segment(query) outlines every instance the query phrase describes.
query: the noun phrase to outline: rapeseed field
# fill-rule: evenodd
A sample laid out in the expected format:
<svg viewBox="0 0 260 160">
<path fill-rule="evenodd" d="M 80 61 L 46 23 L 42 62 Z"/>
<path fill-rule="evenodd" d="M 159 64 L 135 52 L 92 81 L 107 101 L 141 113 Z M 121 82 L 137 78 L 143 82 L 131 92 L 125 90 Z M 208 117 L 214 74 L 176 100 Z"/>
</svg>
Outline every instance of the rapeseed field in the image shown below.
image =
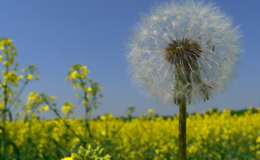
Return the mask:
<svg viewBox="0 0 260 160">
<path fill-rule="evenodd" d="M 106 114 L 95 120 L 89 121 L 90 130 L 93 136 L 91 139 L 88 135 L 87 143 L 95 147 L 99 145 L 103 147 L 105 154 L 109 153 L 112 157 L 111 159 L 128 160 L 173 160 L 178 159 L 178 129 L 178 114 L 173 117 L 161 117 L 155 116 L 153 110 L 149 110 L 149 112 L 139 117 L 117 118 L 110 114 Z M 260 159 L 260 108 L 254 110 L 251 105 L 248 110 L 239 114 L 227 109 L 220 113 L 219 109 L 211 110 L 202 114 L 197 113 L 187 116 L 187 159 L 197 160 L 208 159 L 215 160 L 230 159 L 234 160 L 249 159 Z M 6 130 L 8 138 L 12 140 L 16 147 L 13 147 L 11 143 L 7 146 L 10 159 L 15 160 L 15 156 L 19 151 L 20 160 L 37 159 L 59 159 L 70 156 L 72 152 L 76 153 L 78 145 L 81 145 L 80 141 L 64 124 L 63 119 L 70 126 L 75 133 L 81 137 L 84 135 L 84 119 L 75 117 L 72 119 L 62 117 L 62 119 L 56 118 L 52 120 L 45 120 L 33 117 L 32 119 L 25 122 L 24 120 L 6 121 Z"/>
</svg>

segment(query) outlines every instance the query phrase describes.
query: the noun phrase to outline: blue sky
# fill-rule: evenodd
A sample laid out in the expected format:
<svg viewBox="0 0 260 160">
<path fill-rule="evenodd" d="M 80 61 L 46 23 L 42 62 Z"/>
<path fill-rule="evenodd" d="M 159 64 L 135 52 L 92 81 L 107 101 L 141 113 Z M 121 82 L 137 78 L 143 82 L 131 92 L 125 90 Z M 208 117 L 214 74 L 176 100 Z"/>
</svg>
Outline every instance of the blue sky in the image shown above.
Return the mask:
<svg viewBox="0 0 260 160">
<path fill-rule="evenodd" d="M 125 1 L 119 0 L 107 1 L 96 0 L 88 1 L 80 0 L 76 1 L 62 0 L 50 1 L 52 0 L 32 1 L 34 0 L 14 1 L 2 1 L 0 12 L 0 36 L 1 38 L 6 36 L 14 40 L 13 44 L 18 48 L 18 56 L 14 59 L 19 63 L 18 74 L 21 74 L 21 69 L 26 67 L 31 64 L 35 64 L 38 68 L 40 81 L 33 81 L 26 86 L 20 98 L 24 104 L 29 93 L 33 91 L 40 93 L 45 93 L 50 96 L 56 96 L 57 109 L 61 109 L 62 104 L 66 101 L 70 101 L 77 107 L 73 116 L 84 115 L 84 109 L 82 104 L 78 105 L 78 99 L 74 94 L 80 90 L 74 90 L 71 82 L 65 80 L 66 74 L 74 64 L 79 63 L 88 67 L 91 72 L 88 76 L 102 85 L 104 97 L 98 100 L 104 105 L 99 105 L 98 109 L 93 111 L 93 117 L 108 112 L 116 116 L 122 116 L 126 114 L 125 110 L 128 106 L 133 105 L 137 107 L 136 115 L 140 115 L 147 112 L 148 109 L 153 109 L 160 115 L 173 115 L 178 113 L 178 106 L 174 105 L 164 106 L 149 99 L 139 94 L 140 91 L 132 86 L 130 75 L 126 72 L 127 66 L 127 62 L 124 55 L 127 51 L 125 46 L 128 42 L 129 30 L 139 21 L 140 13 L 149 13 L 151 8 L 154 4 L 153 0 L 140 1 L 140 0 Z M 238 76 L 225 93 L 216 95 L 215 98 L 197 105 L 187 105 L 187 113 L 200 112 L 207 110 L 211 107 L 220 109 L 229 108 L 235 110 L 246 108 L 250 106 L 258 107 L 260 102 L 260 75 L 259 73 L 260 65 L 259 61 L 260 57 L 259 47 L 260 29 L 259 11 L 260 1 L 250 1 L 240 0 L 234 1 L 218 0 L 214 0 L 217 6 L 228 15 L 233 17 L 234 26 L 241 25 L 240 29 L 243 35 L 243 55 L 240 60 L 242 66 L 238 68 Z M 56 115 L 50 111 L 47 112 L 41 113 L 41 117 L 51 118 Z M 20 112 L 17 108 L 13 113 Z M 0 70 L 4 69 L 1 63 Z M 22 83 L 17 89 L 20 90 Z M 155 2 L 163 2 L 158 0 Z"/>
</svg>

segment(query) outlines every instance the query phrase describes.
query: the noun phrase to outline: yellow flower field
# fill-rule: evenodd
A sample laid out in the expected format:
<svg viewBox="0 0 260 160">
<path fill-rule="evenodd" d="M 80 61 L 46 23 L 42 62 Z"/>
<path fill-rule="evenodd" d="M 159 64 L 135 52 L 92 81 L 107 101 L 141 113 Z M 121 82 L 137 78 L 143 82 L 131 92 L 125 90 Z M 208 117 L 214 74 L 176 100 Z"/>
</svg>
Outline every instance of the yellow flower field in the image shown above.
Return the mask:
<svg viewBox="0 0 260 160">
<path fill-rule="evenodd" d="M 111 159 L 140 160 L 150 159 L 159 160 L 177 159 L 178 153 L 178 115 L 173 118 L 154 117 L 150 110 L 147 116 L 144 115 L 138 118 L 134 118 L 127 120 L 116 119 L 113 115 L 106 114 L 97 120 L 93 120 L 89 122 L 93 138 L 88 138 L 87 142 L 94 146 L 100 145 L 105 149 L 105 153 L 109 153 L 112 157 Z M 204 112 L 202 115 L 198 113 L 187 116 L 187 158 L 195 160 L 210 159 L 230 159 L 234 160 L 249 159 L 260 159 L 260 108 L 254 111 L 251 106 L 248 111 L 241 115 L 231 115 L 231 111 L 226 109 L 221 113 L 217 110 L 210 109 L 208 113 Z M 61 158 L 58 156 L 69 157 L 80 140 L 73 135 L 71 131 L 66 128 L 61 120 L 57 118 L 52 120 L 42 120 L 34 119 L 25 123 L 23 121 L 7 122 L 6 130 L 8 136 L 18 147 L 22 157 L 39 157 L 36 159 L 47 159 L 43 157 L 52 157 L 55 159 Z M 70 125 L 77 135 L 84 136 L 84 121 L 75 117 L 73 120 L 64 118 Z M 15 150 L 11 147 L 9 147 L 9 154 Z"/>
</svg>

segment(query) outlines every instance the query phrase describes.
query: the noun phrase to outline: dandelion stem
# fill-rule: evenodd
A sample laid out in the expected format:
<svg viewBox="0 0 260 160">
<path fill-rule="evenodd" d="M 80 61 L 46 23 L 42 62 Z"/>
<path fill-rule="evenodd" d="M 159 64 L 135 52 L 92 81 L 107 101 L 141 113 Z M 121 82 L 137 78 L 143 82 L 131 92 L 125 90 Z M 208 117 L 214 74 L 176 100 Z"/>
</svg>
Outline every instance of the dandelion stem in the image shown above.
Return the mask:
<svg viewBox="0 0 260 160">
<path fill-rule="evenodd" d="M 179 111 L 179 160 L 186 160 L 186 99 L 185 97 L 180 100 Z"/>
</svg>

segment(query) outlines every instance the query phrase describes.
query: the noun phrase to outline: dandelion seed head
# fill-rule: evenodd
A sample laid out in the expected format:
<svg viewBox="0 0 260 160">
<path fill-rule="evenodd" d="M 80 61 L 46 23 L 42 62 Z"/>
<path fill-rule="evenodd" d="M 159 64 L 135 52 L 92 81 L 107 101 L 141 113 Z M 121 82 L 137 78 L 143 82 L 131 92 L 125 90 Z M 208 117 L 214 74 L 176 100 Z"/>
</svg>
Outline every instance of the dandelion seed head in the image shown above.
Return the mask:
<svg viewBox="0 0 260 160">
<path fill-rule="evenodd" d="M 240 34 L 237 27 L 233 27 L 231 19 L 221 12 L 219 8 L 215 7 L 211 2 L 207 4 L 203 2 L 189 0 L 177 2 L 174 0 L 168 3 L 157 5 L 152 9 L 151 14 L 143 14 L 139 23 L 134 27 L 133 32 L 129 46 L 129 51 L 126 58 L 129 62 L 129 70 L 132 75 L 132 80 L 135 85 L 140 87 L 143 94 L 157 101 L 161 101 L 165 104 L 169 104 L 174 103 L 178 105 L 181 98 L 185 97 L 189 103 L 193 104 L 201 99 L 205 101 L 218 92 L 222 92 L 227 89 L 227 85 L 237 76 L 235 66 L 238 62 L 240 56 L 241 50 Z"/>
</svg>

